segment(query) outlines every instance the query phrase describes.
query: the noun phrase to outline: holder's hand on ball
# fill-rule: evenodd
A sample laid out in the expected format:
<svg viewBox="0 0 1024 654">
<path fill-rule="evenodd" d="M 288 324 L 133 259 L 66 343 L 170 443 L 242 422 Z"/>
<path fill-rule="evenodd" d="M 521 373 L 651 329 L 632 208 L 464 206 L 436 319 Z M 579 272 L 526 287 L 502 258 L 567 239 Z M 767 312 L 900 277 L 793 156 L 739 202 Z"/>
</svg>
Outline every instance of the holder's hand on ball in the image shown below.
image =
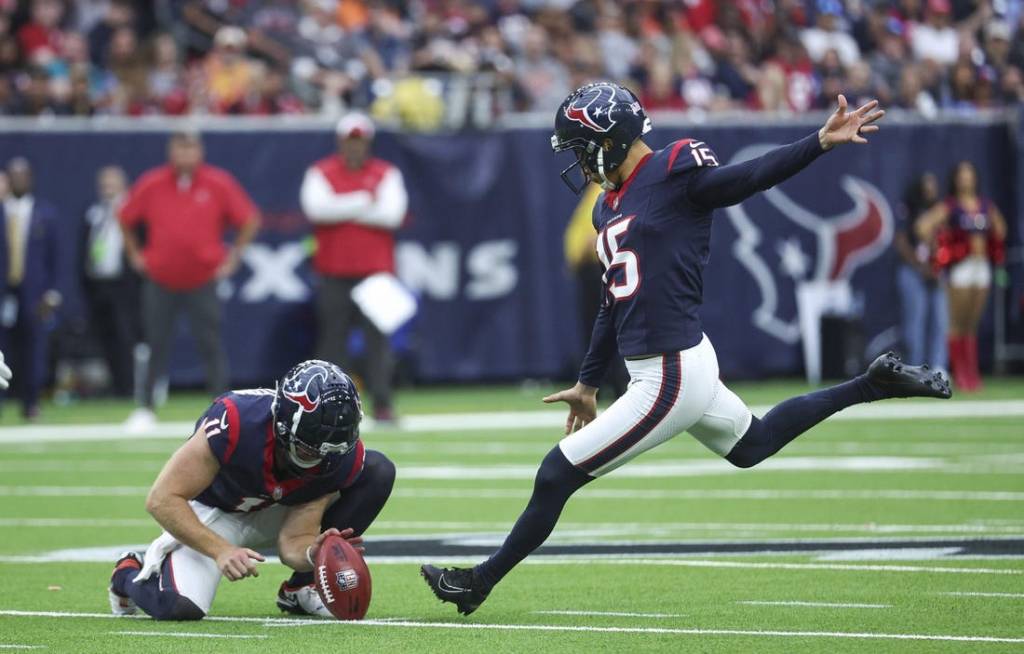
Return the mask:
<svg viewBox="0 0 1024 654">
<path fill-rule="evenodd" d="M 318 535 L 314 541 L 307 550 L 307 558 L 311 566 L 315 566 L 315 562 L 320 548 L 323 542 L 328 536 L 335 535 L 339 536 L 345 540 L 361 553 L 366 551 L 362 544 L 363 540 L 361 536 L 355 536 L 353 528 L 347 528 L 343 530 L 339 530 L 336 528 L 329 528 Z"/>
</svg>

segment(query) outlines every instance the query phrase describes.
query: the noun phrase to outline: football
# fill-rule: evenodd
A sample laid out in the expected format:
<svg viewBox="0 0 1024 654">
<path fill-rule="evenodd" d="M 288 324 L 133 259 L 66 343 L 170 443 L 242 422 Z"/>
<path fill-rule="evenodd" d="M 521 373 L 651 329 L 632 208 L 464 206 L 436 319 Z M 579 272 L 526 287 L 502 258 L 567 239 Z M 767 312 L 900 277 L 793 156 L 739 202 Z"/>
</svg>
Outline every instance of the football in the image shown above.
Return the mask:
<svg viewBox="0 0 1024 654">
<path fill-rule="evenodd" d="M 360 552 L 340 536 L 327 536 L 316 555 L 314 575 L 316 589 L 323 603 L 334 616 L 341 620 L 360 620 L 366 615 L 371 599 L 371 578 L 366 564 Z"/>
</svg>

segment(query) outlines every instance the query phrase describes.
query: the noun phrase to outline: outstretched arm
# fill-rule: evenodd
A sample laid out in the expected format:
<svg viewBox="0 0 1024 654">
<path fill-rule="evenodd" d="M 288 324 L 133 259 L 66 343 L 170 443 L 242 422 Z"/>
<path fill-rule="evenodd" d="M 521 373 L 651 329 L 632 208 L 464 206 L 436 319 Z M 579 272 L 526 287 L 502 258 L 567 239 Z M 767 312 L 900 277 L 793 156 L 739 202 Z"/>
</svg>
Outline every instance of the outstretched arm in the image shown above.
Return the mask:
<svg viewBox="0 0 1024 654">
<path fill-rule="evenodd" d="M 748 161 L 726 166 L 703 168 L 695 174 L 687 189 L 688 198 L 699 206 L 710 209 L 734 205 L 791 177 L 808 165 L 824 152 L 837 145 L 850 142 L 859 144 L 868 143 L 863 134 L 878 131 L 878 126 L 870 124 L 884 117 L 884 111 L 875 109 L 879 103 L 873 100 L 852 112 L 847 112 L 847 100 L 840 94 L 837 109 L 819 131 L 791 144 L 777 148 L 760 157 Z"/>
</svg>

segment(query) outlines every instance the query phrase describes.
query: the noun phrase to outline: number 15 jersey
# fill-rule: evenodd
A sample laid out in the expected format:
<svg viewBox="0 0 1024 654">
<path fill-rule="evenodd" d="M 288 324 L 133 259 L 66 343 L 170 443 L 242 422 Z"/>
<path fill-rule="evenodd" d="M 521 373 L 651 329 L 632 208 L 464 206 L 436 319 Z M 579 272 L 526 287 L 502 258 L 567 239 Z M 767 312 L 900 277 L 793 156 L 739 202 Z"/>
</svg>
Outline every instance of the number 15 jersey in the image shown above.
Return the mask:
<svg viewBox="0 0 1024 654">
<path fill-rule="evenodd" d="M 597 253 L 605 269 L 602 313 L 615 331 L 620 356 L 625 357 L 675 352 L 697 345 L 703 337 L 699 311 L 702 302 L 703 270 L 709 258 L 712 209 L 697 206 L 687 197 L 687 185 L 694 171 L 718 164 L 716 157 L 703 142 L 682 140 L 645 156 L 618 189 L 604 193 L 595 205 L 593 220 L 598 233 Z"/>
</svg>

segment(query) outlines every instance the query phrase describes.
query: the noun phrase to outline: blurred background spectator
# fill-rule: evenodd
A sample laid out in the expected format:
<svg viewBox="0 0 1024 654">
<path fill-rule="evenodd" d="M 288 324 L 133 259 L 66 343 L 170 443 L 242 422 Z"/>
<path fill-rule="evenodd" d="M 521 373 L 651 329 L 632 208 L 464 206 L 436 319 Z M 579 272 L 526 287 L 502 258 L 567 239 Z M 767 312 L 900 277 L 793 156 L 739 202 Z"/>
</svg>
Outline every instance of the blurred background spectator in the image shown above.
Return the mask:
<svg viewBox="0 0 1024 654">
<path fill-rule="evenodd" d="M 300 193 L 301 207 L 313 226 L 316 245 L 313 266 L 319 277 L 316 302 L 317 320 L 317 357 L 340 365 L 347 370 L 355 370 L 348 352 L 351 331 L 355 326 L 361 330 L 365 353 L 365 379 L 373 405 L 374 420 L 386 422 L 394 421 L 391 386 L 393 370 L 393 358 L 389 337 L 362 311 L 353 291 L 369 278 L 384 274 L 393 276 L 395 272 L 394 233 L 404 222 L 408 205 L 408 197 L 402 174 L 392 163 L 370 156 L 375 126 L 364 114 L 353 112 L 342 117 L 336 128 L 337 151 L 314 163 L 305 173 Z"/>
<path fill-rule="evenodd" d="M 571 88 L 601 77 L 631 85 L 654 109 L 804 111 L 823 107 L 839 91 L 858 98 L 877 95 L 886 103 L 931 115 L 939 106 L 964 111 L 1020 103 L 1024 96 L 1021 0 L 784 0 L 756 3 L 692 0 L 684 2 L 589 0 L 246 0 L 157 0 L 11 0 L 0 3 L 0 113 L 15 115 L 75 115 L 340 113 L 356 107 L 416 129 L 433 129 L 441 125 L 483 124 L 511 111 L 552 111 Z M 425 102 L 426 119 L 411 108 Z"/>
<path fill-rule="evenodd" d="M 897 279 L 902 305 L 902 341 L 906 360 L 926 363 L 937 369 L 946 370 L 948 366 L 947 335 L 948 329 L 948 314 L 945 284 L 941 277 L 941 271 L 934 263 L 934 252 L 930 243 L 919 239 L 915 228 L 918 218 L 941 201 L 939 182 L 934 174 L 928 173 L 910 181 L 899 209 L 898 225 L 893 238 L 893 243 L 901 259 L 901 264 L 897 272 Z"/>
<path fill-rule="evenodd" d="M 228 387 L 228 364 L 221 333 L 223 307 L 216 293 L 216 281 L 232 276 L 241 262 L 241 253 L 259 230 L 259 213 L 253 202 L 231 174 L 224 170 L 205 163 L 203 146 L 198 132 L 179 131 L 168 140 L 168 163 L 145 173 L 137 180 L 119 211 L 126 257 L 132 267 L 145 279 L 142 294 L 142 322 L 149 354 L 141 405 L 128 419 L 126 426 L 130 431 L 145 432 L 155 424 L 155 390 L 158 380 L 166 374 L 172 342 L 179 315 L 184 311 L 187 315 L 207 373 L 207 388 L 211 395 L 218 395 Z M 228 229 L 238 230 L 232 248 L 225 247 L 224 238 Z M 145 232 L 145 246 L 140 244 L 138 233 L 142 227 Z"/>
<path fill-rule="evenodd" d="M 12 367 L 19 371 L 14 387 L 22 403 L 22 412 L 25 419 L 32 420 L 38 416 L 40 390 L 43 384 L 46 368 L 48 332 L 53 326 L 56 312 L 63 300 L 58 286 L 63 276 L 61 272 L 62 260 L 59 243 L 62 236 L 55 209 L 47 201 L 34 197 L 32 171 L 27 159 L 19 157 L 8 162 L 6 177 L 0 185 L 0 216 L 3 228 L 0 257 L 0 347 L 8 353 Z"/>
<path fill-rule="evenodd" d="M 98 172 L 96 182 L 97 202 L 88 208 L 83 218 L 82 252 L 82 285 L 89 314 L 89 323 L 96 339 L 100 345 L 109 371 L 114 394 L 119 397 L 131 397 L 133 390 L 133 351 L 141 336 L 139 309 L 139 278 L 127 260 L 118 214 L 125 197 L 127 181 L 124 171 L 119 166 L 107 166 Z"/>
</svg>

